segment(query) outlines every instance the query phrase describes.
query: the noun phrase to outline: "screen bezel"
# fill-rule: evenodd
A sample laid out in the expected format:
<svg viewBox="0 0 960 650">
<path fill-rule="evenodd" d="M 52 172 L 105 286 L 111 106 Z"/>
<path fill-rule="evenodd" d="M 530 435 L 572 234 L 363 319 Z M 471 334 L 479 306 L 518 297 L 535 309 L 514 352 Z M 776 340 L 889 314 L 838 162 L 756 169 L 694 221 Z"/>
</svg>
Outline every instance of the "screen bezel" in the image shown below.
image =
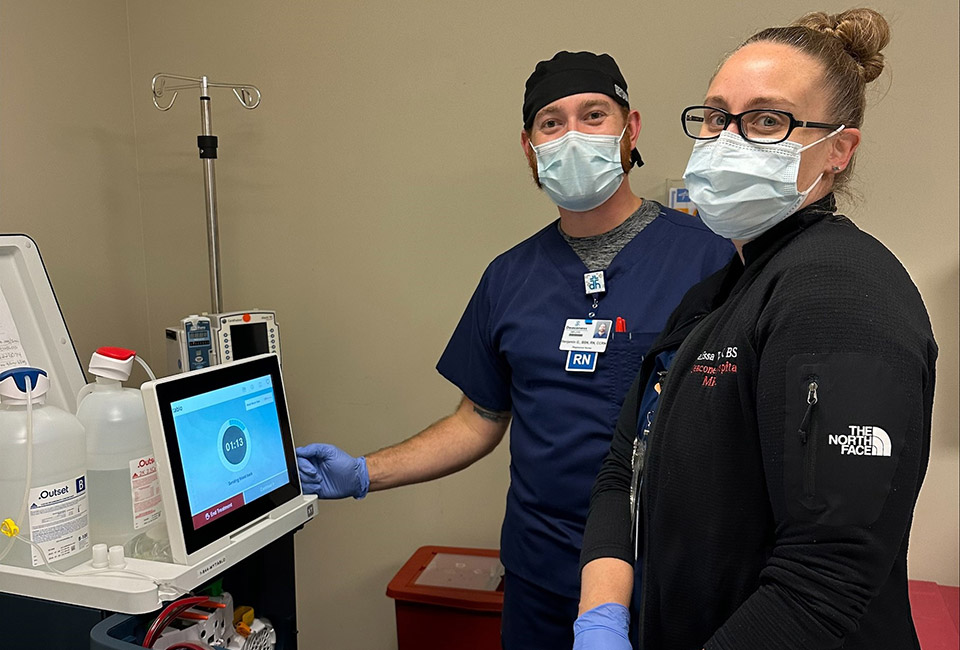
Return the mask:
<svg viewBox="0 0 960 650">
<path fill-rule="evenodd" d="M 266 514 L 301 495 L 294 445 L 278 358 L 274 353 L 266 356 L 253 357 L 228 364 L 215 366 L 201 373 L 178 376 L 171 381 L 157 383 L 155 387 L 162 425 L 170 472 L 176 497 L 179 521 L 187 554 L 191 554 L 220 539 L 230 535 Z M 171 403 L 261 377 L 271 375 L 288 479 L 287 483 L 247 504 L 212 521 L 195 530 L 187 492 L 182 459 L 172 412 Z"/>
</svg>

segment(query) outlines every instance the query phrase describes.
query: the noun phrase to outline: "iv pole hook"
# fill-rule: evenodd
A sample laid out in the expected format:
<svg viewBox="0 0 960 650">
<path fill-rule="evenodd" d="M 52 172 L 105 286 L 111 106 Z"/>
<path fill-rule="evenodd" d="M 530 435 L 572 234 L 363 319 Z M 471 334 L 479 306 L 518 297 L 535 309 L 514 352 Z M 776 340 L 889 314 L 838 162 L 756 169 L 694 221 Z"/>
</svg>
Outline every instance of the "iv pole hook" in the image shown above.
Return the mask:
<svg viewBox="0 0 960 650">
<path fill-rule="evenodd" d="M 260 90 L 255 86 L 250 84 L 234 84 L 209 82 L 206 77 L 195 78 L 164 73 L 159 73 L 152 78 L 152 97 L 155 107 L 163 112 L 170 109 L 176 100 L 180 90 L 192 88 L 202 88 L 207 87 L 230 88 L 243 107 L 249 110 L 255 109 L 259 106 L 261 98 Z M 168 103 L 162 106 L 159 100 L 164 97 L 165 91 L 172 91 L 173 93 Z M 166 86 L 167 80 L 185 81 L 189 83 Z"/>
<path fill-rule="evenodd" d="M 212 131 L 209 88 L 230 88 L 245 109 L 252 110 L 259 106 L 261 98 L 260 90 L 255 86 L 248 84 L 211 83 L 206 76 L 196 78 L 160 73 L 153 77 L 152 84 L 153 104 L 161 111 L 167 111 L 172 107 L 177 98 L 179 91 L 191 88 L 200 88 L 202 134 L 197 138 L 200 157 L 203 164 L 206 205 L 209 267 L 210 272 L 212 313 L 219 313 L 223 312 L 221 290 L 219 240 L 217 207 L 215 167 L 218 142 Z M 166 104 L 161 104 L 159 100 L 170 90 L 172 95 Z M 167 86 L 167 80 L 175 80 L 183 83 Z"/>
</svg>

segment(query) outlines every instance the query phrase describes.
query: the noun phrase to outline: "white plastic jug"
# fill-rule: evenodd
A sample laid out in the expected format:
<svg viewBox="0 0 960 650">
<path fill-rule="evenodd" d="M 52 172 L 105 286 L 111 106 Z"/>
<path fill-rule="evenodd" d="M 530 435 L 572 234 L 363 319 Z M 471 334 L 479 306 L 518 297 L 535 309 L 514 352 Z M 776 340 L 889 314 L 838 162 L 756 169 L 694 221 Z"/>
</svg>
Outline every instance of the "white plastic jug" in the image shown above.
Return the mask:
<svg viewBox="0 0 960 650">
<path fill-rule="evenodd" d="M 0 373 L 0 520 L 10 518 L 20 527 L 20 537 L 32 540 L 40 546 L 52 566 L 60 570 L 70 569 L 91 557 L 88 522 L 88 503 L 85 470 L 85 437 L 83 427 L 75 416 L 44 402 L 50 384 L 46 373 L 42 369 L 23 367 Z M 45 566 L 39 551 L 25 543 L 0 535 L 0 563 L 28 568 Z"/>
<path fill-rule="evenodd" d="M 140 390 L 121 386 L 129 378 L 136 355 L 135 351 L 121 348 L 101 347 L 92 355 L 89 371 L 97 380 L 82 389 L 78 397 L 77 417 L 86 429 L 87 442 L 86 449 L 87 480 L 90 504 L 90 532 L 92 544 L 123 545 L 126 557 L 156 560 L 169 559 L 169 547 L 163 515 L 161 494 L 145 411 Z"/>
</svg>

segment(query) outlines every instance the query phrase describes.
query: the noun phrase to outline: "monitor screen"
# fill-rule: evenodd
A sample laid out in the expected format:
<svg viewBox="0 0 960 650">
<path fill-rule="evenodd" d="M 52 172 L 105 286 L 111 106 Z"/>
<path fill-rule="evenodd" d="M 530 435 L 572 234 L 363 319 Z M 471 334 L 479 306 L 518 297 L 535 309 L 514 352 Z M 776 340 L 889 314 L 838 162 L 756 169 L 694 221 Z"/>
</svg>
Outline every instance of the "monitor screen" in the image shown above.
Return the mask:
<svg viewBox="0 0 960 650">
<path fill-rule="evenodd" d="M 253 323 L 235 324 L 230 326 L 230 340 L 234 359 L 242 359 L 269 352 L 270 348 L 266 322 L 253 322 Z"/>
<path fill-rule="evenodd" d="M 271 377 L 265 375 L 170 403 L 183 467 L 184 480 L 194 529 L 200 528 L 289 482 L 284 454 L 283 441 Z"/>
<path fill-rule="evenodd" d="M 169 467 L 178 513 L 168 513 L 168 519 L 176 518 L 188 554 L 238 530 L 301 494 L 293 441 L 277 355 L 269 354 L 173 376 L 155 382 L 155 399 L 160 421 L 165 463 Z"/>
</svg>

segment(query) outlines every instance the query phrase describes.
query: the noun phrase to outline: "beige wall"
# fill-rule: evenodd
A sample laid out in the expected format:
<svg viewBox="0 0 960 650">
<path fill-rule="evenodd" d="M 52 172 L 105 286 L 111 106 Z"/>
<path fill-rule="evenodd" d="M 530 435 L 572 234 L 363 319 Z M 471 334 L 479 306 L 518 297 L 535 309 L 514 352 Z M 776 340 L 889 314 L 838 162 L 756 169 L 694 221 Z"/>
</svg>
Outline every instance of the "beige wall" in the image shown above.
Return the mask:
<svg viewBox="0 0 960 650">
<path fill-rule="evenodd" d="M 138 185 L 125 0 L 83 3 L 0 1 L 0 233 L 29 233 L 37 242 L 84 368 L 95 348 L 102 345 L 126 346 L 144 352 L 153 333 L 148 327 L 143 238 Z"/>
<path fill-rule="evenodd" d="M 144 348 L 153 363 L 163 365 L 163 327 L 185 314 L 209 308 L 202 177 L 194 140 L 199 130 L 198 96 L 186 92 L 171 111 L 161 114 L 150 103 L 149 80 L 158 71 L 258 84 L 264 95 L 260 108 L 245 112 L 226 90 L 213 95 L 213 123 L 221 144 L 218 166 L 225 308 L 276 308 L 283 333 L 284 369 L 298 443 L 324 440 L 359 454 L 395 442 L 450 412 L 459 394 L 432 369 L 487 261 L 554 218 L 555 209 L 530 183 L 518 143 L 523 82 L 537 61 L 561 49 L 609 51 L 620 63 L 645 124 L 639 143 L 648 165 L 632 176 L 635 190 L 650 198 L 662 199 L 664 180 L 681 175 L 691 146 L 678 127 L 679 108 L 698 101 L 721 54 L 757 28 L 795 18 L 795 3 L 748 0 L 726 13 L 703 1 L 702 15 L 674 3 L 624 3 L 589 16 L 581 2 L 491 4 L 460 0 L 408 3 L 366 2 L 145 1 L 70 3 L 0 1 L 0 224 L 37 234 L 81 356 L 103 340 L 96 319 L 108 313 L 112 335 Z M 958 96 L 958 7 L 948 0 L 914 6 L 888 1 L 875 3 L 894 23 L 888 70 L 872 94 L 858 171 L 863 200 L 847 212 L 898 254 L 923 293 L 941 349 L 931 464 L 917 511 L 910 558 L 912 577 L 958 585 L 958 291 L 957 126 L 951 101 Z M 345 650 L 395 647 L 392 602 L 384 594 L 386 583 L 417 547 L 427 544 L 497 547 L 508 473 L 506 444 L 461 475 L 356 501 L 324 503 L 316 520 L 297 535 L 301 647 Z M 838 11 L 847 3 L 829 2 L 810 7 Z M 124 307 L 108 298 L 113 293 L 132 296 Z"/>
</svg>

